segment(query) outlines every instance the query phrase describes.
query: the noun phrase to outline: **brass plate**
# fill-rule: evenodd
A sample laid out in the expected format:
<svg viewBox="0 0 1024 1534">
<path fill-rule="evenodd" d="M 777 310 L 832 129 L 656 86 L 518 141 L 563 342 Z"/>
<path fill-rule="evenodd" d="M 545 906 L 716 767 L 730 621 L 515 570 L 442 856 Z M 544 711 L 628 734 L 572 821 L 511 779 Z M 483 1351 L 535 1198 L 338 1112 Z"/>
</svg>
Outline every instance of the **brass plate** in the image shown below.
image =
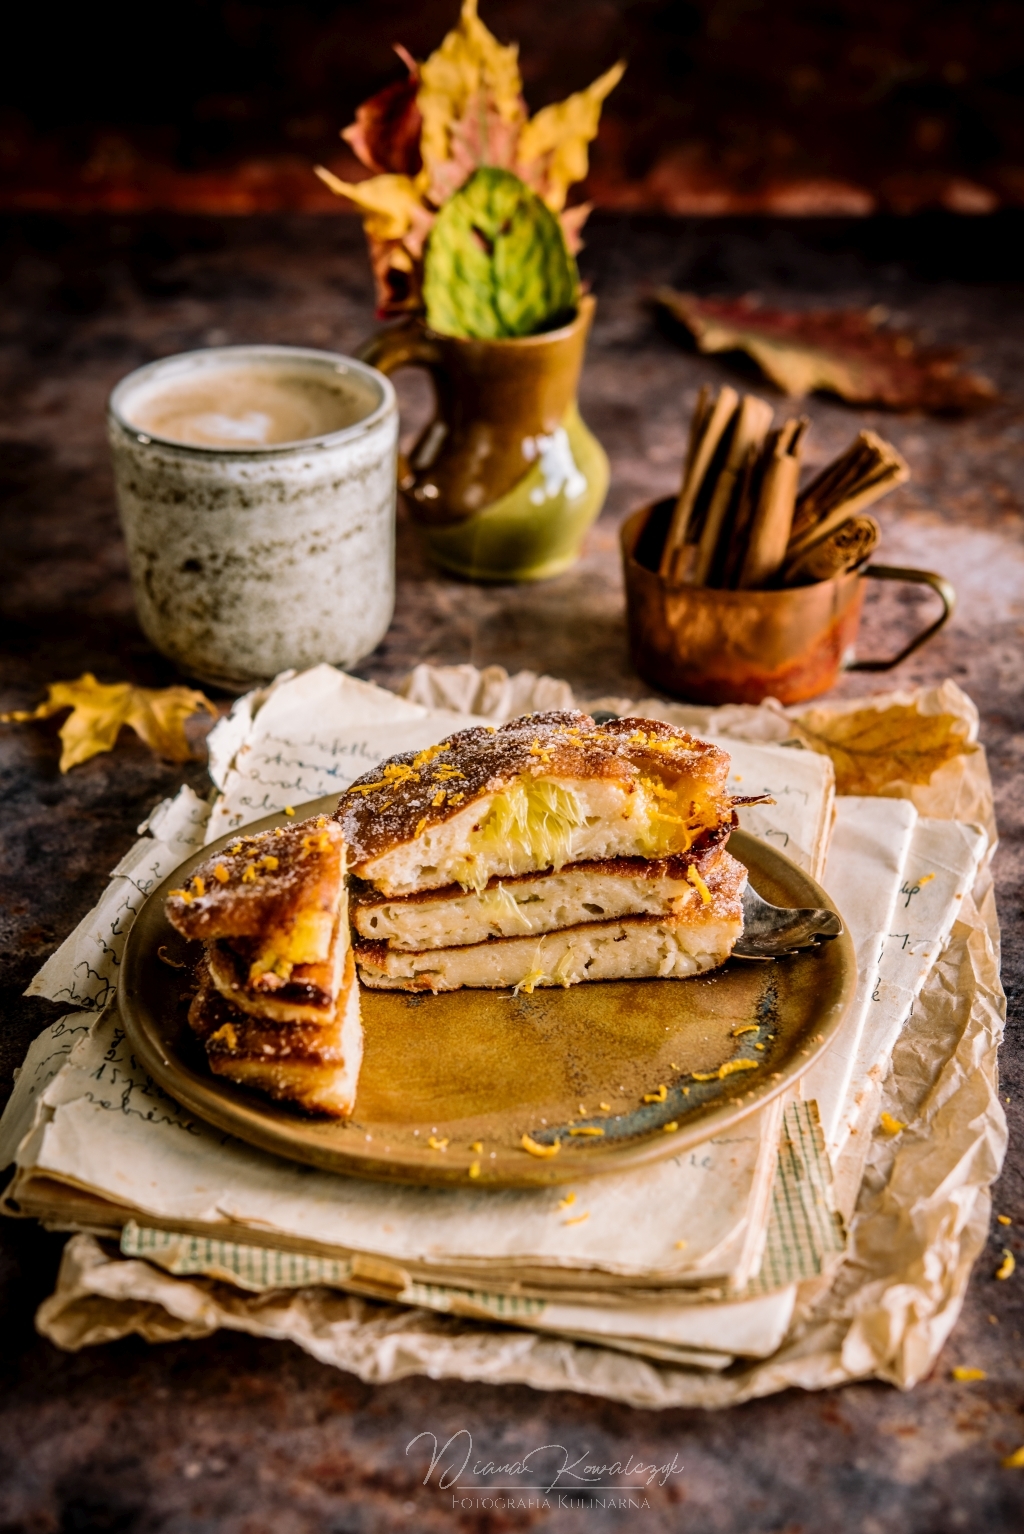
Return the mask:
<svg viewBox="0 0 1024 1534">
<path fill-rule="evenodd" d="M 365 1053 L 353 1118 L 347 1122 L 313 1119 L 209 1074 L 202 1048 L 187 1026 L 187 973 L 161 962 L 157 951 L 191 964 L 202 950 L 174 932 L 163 913 L 167 891 L 182 884 L 199 862 L 234 839 L 232 834 L 185 861 L 147 900 L 131 929 L 121 967 L 118 1006 L 133 1048 L 158 1085 L 198 1118 L 266 1150 L 340 1173 L 422 1184 L 505 1187 L 552 1185 L 632 1168 L 685 1151 L 727 1130 L 789 1086 L 828 1045 L 852 1001 L 857 977 L 853 945 L 847 933 L 817 949 L 769 963 L 734 961 L 702 978 L 589 983 L 519 995 L 474 989 L 436 995 L 362 990 Z M 748 867 L 756 891 L 778 905 L 833 907 L 824 891 L 787 858 L 751 835 L 734 831 L 728 849 Z M 755 1060 L 757 1067 L 703 1083 L 691 1079 L 736 1058 Z M 540 1159 L 520 1148 L 524 1132 L 539 1142 L 562 1141 L 556 1157 Z M 334 812 L 332 796 L 301 808 L 300 815 Z M 245 828 L 249 832 L 288 823 L 276 814 Z M 570 1133 L 584 1127 L 604 1129 L 601 1137 Z M 665 1100 L 643 1103 L 665 1084 Z M 475 1161 L 481 1170 L 472 1183 L 468 1172 Z M 428 1148 L 432 1134 L 446 1149 Z"/>
</svg>

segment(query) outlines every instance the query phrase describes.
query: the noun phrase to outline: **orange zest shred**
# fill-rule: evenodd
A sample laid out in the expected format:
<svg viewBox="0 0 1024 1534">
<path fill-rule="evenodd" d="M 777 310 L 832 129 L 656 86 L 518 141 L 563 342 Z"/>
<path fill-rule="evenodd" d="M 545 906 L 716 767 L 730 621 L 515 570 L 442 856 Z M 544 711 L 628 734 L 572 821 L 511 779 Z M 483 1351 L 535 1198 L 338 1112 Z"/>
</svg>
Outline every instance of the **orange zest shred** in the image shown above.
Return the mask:
<svg viewBox="0 0 1024 1534">
<path fill-rule="evenodd" d="M 435 794 L 431 802 L 432 807 L 437 808 L 441 806 L 444 802 L 446 794 L 445 789 L 441 788 Z"/>
<path fill-rule="evenodd" d="M 577 1196 L 575 1192 L 570 1190 L 559 1202 L 558 1209 L 566 1209 L 572 1206 L 576 1201 Z"/>
<path fill-rule="evenodd" d="M 193 895 L 183 888 L 173 890 L 169 892 L 169 897 L 176 897 L 181 899 L 186 905 L 190 905 L 194 899 Z"/>
<path fill-rule="evenodd" d="M 1015 1259 L 1011 1251 L 1007 1248 L 1003 1248 L 1003 1260 L 995 1274 L 995 1278 L 999 1280 L 1004 1280 L 1009 1279 L 1015 1270 L 1016 1264 Z"/>
<path fill-rule="evenodd" d="M 228 870 L 224 864 L 217 864 L 213 870 L 213 876 L 219 883 L 224 884 L 229 882 L 230 875 Z"/>
<path fill-rule="evenodd" d="M 257 871 L 254 864 L 249 864 L 244 871 L 242 875 L 242 883 L 253 883 L 257 882 Z"/>
<path fill-rule="evenodd" d="M 367 784 L 350 786 L 347 792 L 365 794 L 379 789 L 393 786 L 410 781 L 420 782 L 419 774 L 410 764 L 394 763 L 385 766 L 382 770 L 382 776 L 380 780 Z"/>
<path fill-rule="evenodd" d="M 1002 1459 L 1001 1463 L 1003 1468 L 1019 1469 L 1024 1468 L 1024 1444 L 1010 1454 Z"/>
<path fill-rule="evenodd" d="M 193 877 L 193 892 L 196 897 L 201 898 L 205 893 L 205 882 L 202 876 L 197 875 Z"/>
<path fill-rule="evenodd" d="M 663 1132 L 669 1133 L 673 1133 L 678 1131 L 679 1126 L 677 1121 L 670 1121 L 662 1126 Z"/>
<path fill-rule="evenodd" d="M 735 1038 L 747 1033 L 759 1031 L 759 1024 L 747 1024 L 737 1027 L 731 1031 L 731 1036 Z"/>
<path fill-rule="evenodd" d="M 590 1216 L 590 1212 L 586 1211 L 576 1216 L 567 1219 L 562 1222 L 564 1226 L 572 1226 L 584 1223 Z"/>
<path fill-rule="evenodd" d="M 569 1132 L 571 1136 L 595 1137 L 599 1137 L 603 1136 L 605 1132 L 603 1128 L 596 1126 L 580 1126 L 571 1128 Z"/>
<path fill-rule="evenodd" d="M 887 1135 L 894 1136 L 900 1133 L 907 1127 L 905 1122 L 898 1119 L 886 1111 L 880 1115 L 879 1123 L 881 1128 Z"/>
<path fill-rule="evenodd" d="M 443 743 L 425 749 L 415 756 L 412 765 L 413 769 L 419 771 L 428 765 L 440 755 L 450 753 L 451 747 Z"/>
<path fill-rule="evenodd" d="M 691 1073 L 694 1080 L 703 1082 L 722 1079 L 734 1073 L 758 1068 L 759 1062 L 746 1059 L 736 1059 L 738 1060 L 727 1061 L 716 1070 L 708 1073 L 696 1072 Z"/>
<path fill-rule="evenodd" d="M 521 1138 L 520 1144 L 522 1149 L 532 1155 L 541 1158 L 551 1158 L 559 1153 L 561 1141 L 557 1140 L 549 1145 L 544 1145 L 534 1140 L 528 1134 L 524 1133 Z"/>
<path fill-rule="evenodd" d="M 284 808 L 285 815 L 290 817 L 294 817 L 295 811 L 293 807 L 287 804 Z"/>
<path fill-rule="evenodd" d="M 643 1099 L 643 1103 L 660 1103 L 665 1101 L 667 1096 L 667 1088 L 666 1084 L 662 1083 L 655 1092 L 644 1094 Z"/>
<path fill-rule="evenodd" d="M 307 854 L 311 852 L 330 850 L 331 841 L 326 831 L 322 830 L 317 834 L 308 834 L 302 838 L 301 847 L 303 853 Z"/>
<path fill-rule="evenodd" d="M 712 898 L 711 893 L 706 883 L 693 863 L 687 869 L 687 879 L 697 890 L 704 905 L 710 905 Z"/>
<path fill-rule="evenodd" d="M 414 834 L 415 837 L 419 837 L 426 827 L 428 818 L 425 816 L 418 821 Z"/>
<path fill-rule="evenodd" d="M 427 1141 L 428 1147 L 433 1150 L 445 1150 L 449 1143 L 448 1138 L 439 1138 L 432 1134 Z"/>
<path fill-rule="evenodd" d="M 470 1165 L 468 1171 L 468 1175 L 471 1179 L 475 1179 L 479 1178 L 481 1171 L 481 1165 L 478 1160 L 474 1160 Z"/>
<path fill-rule="evenodd" d="M 957 1366 L 952 1368 L 951 1373 L 952 1378 L 959 1382 L 970 1382 L 983 1380 L 987 1378 L 986 1371 L 980 1368 L 964 1366 Z"/>
</svg>

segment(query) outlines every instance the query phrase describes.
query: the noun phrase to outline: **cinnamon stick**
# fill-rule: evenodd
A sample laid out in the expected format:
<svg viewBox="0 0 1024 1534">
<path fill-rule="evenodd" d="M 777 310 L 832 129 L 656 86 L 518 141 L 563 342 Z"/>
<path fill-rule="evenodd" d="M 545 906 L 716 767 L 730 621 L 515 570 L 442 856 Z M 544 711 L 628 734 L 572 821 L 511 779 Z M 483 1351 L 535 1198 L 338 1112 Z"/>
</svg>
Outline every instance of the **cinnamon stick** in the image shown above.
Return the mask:
<svg viewBox="0 0 1024 1534">
<path fill-rule="evenodd" d="M 798 496 L 785 563 L 787 572 L 806 549 L 833 531 L 849 518 L 865 511 L 868 506 L 909 477 L 909 468 L 896 449 L 873 432 L 863 430 L 843 455 L 825 468 Z"/>
<path fill-rule="evenodd" d="M 809 423 L 808 417 L 788 420 L 774 437 L 769 458 L 765 465 L 757 504 L 751 522 L 737 582 L 738 589 L 759 589 L 768 586 L 776 577 L 785 559 L 794 513 L 799 474 L 801 444 Z"/>
<path fill-rule="evenodd" d="M 750 449 L 760 450 L 770 428 L 773 414 L 772 406 L 754 396 L 748 395 L 743 398 L 733 426 L 725 464 L 717 480 L 701 532 L 691 582 L 696 585 L 709 585 L 725 560 L 731 516 L 735 510 L 738 485 Z"/>
<path fill-rule="evenodd" d="M 702 389 L 691 424 L 686 463 L 681 488 L 666 537 L 659 566 L 659 573 L 664 580 L 676 580 L 681 553 L 690 533 L 695 508 L 703 485 L 716 453 L 739 405 L 739 397 L 735 390 L 725 385 L 714 399 L 707 387 Z"/>
<path fill-rule="evenodd" d="M 872 553 L 880 538 L 880 526 L 871 516 L 862 515 L 849 518 L 826 536 L 809 546 L 803 555 L 786 572 L 786 586 L 800 585 L 828 580 L 858 567 Z"/>
</svg>

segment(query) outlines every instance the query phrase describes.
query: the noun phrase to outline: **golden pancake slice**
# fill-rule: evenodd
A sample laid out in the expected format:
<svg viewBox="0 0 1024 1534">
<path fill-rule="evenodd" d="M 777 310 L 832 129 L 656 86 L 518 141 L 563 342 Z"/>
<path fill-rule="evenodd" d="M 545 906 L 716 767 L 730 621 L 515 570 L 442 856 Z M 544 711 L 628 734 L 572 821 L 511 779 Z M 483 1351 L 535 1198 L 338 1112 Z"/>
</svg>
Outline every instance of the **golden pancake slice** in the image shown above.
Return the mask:
<svg viewBox="0 0 1024 1534">
<path fill-rule="evenodd" d="M 253 836 L 241 833 L 225 852 L 211 856 L 194 871 L 186 887 L 172 892 L 166 903 L 167 918 L 185 937 L 209 942 L 245 940 L 235 951 L 248 955 L 247 984 L 272 991 L 290 980 L 294 967 L 328 964 L 345 903 L 345 846 L 342 831 L 334 821 L 323 816 Z"/>
<path fill-rule="evenodd" d="M 733 823 L 733 804 L 725 790 L 730 758 L 721 749 L 656 720 L 621 718 L 600 726 L 583 713 L 553 712 L 525 716 L 499 728 L 479 727 L 463 731 L 426 750 L 398 755 L 358 780 L 343 795 L 336 815 L 350 847 L 353 872 L 384 896 L 395 897 L 455 884 L 481 893 L 491 880 L 564 867 L 566 863 L 630 857 L 657 859 L 687 852 L 705 836 Z"/>
<path fill-rule="evenodd" d="M 509 987 L 529 991 L 541 986 L 569 986 L 583 981 L 683 977 L 709 971 L 725 962 L 743 930 L 742 894 L 747 870 L 725 851 L 718 853 L 705 879 L 700 876 L 669 914 L 621 914 L 612 919 L 590 919 L 580 924 L 560 926 L 537 935 L 493 938 L 474 943 L 410 951 L 380 943 L 356 942 L 355 952 L 362 983 L 372 988 L 441 991 L 464 987 L 491 988 Z"/>
<path fill-rule="evenodd" d="M 189 1010 L 189 1023 L 204 1045 L 212 1072 L 278 1100 L 292 1102 L 309 1112 L 340 1118 L 350 1115 L 355 1101 L 363 1044 L 358 985 L 351 951 L 347 953 L 336 1005 L 320 1023 L 276 1023 L 242 1011 L 223 996 L 208 976 L 204 978 Z"/>
</svg>

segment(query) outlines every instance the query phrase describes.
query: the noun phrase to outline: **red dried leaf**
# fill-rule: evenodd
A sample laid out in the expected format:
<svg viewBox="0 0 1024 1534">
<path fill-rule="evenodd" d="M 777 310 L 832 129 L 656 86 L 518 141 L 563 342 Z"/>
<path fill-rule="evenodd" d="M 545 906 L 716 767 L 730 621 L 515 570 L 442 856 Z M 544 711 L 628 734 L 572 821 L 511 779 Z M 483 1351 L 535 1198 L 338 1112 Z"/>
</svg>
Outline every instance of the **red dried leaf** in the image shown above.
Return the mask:
<svg viewBox="0 0 1024 1534">
<path fill-rule="evenodd" d="M 411 260 L 403 242 L 398 240 L 384 241 L 368 236 L 367 241 L 375 285 L 376 317 L 383 320 L 418 312 L 422 309 L 422 262 Z"/>
<path fill-rule="evenodd" d="M 783 392 L 798 398 L 816 389 L 832 392 L 852 403 L 881 405 L 896 410 L 922 409 L 936 414 L 962 413 L 987 405 L 998 396 L 989 379 L 960 369 L 961 351 L 922 345 L 912 333 L 882 327 L 883 316 L 871 311 L 849 310 L 792 312 L 763 308 L 751 299 L 705 299 L 664 288 L 655 295 L 658 302 L 691 331 L 701 352 L 745 351 Z"/>
<path fill-rule="evenodd" d="M 356 121 L 343 131 L 341 136 L 348 142 L 362 163 L 375 172 L 416 176 L 421 168 L 420 139 L 422 120 L 417 102 L 420 80 L 417 65 L 404 48 L 397 44 L 395 50 L 406 64 L 409 72 L 407 78 L 387 86 L 356 109 Z"/>
</svg>

